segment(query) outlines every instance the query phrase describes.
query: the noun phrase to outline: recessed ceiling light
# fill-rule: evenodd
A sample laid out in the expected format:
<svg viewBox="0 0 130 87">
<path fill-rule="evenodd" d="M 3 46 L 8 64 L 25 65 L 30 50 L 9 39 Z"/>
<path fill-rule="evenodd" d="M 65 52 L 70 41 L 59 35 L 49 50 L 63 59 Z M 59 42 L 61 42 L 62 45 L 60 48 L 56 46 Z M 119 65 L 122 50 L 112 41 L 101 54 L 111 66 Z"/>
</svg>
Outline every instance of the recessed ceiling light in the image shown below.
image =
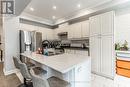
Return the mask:
<svg viewBox="0 0 130 87">
<path fill-rule="evenodd" d="M 78 4 L 77 7 L 80 8 L 81 6 L 81 4 Z"/>
<path fill-rule="evenodd" d="M 55 6 L 53 6 L 53 9 L 56 10 L 58 8 Z"/>
<path fill-rule="evenodd" d="M 34 8 L 30 7 L 30 10 L 33 11 L 34 11 Z"/>
<path fill-rule="evenodd" d="M 53 16 L 51 17 L 54 19 L 57 17 Z"/>
</svg>

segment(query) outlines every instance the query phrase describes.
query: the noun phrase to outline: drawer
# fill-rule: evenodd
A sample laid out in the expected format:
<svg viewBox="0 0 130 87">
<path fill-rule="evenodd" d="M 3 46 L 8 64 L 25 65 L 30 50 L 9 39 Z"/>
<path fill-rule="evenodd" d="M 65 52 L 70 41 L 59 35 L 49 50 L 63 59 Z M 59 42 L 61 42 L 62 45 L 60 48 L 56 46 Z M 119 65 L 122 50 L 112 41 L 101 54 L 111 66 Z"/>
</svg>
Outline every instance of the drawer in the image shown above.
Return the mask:
<svg viewBox="0 0 130 87">
<path fill-rule="evenodd" d="M 130 61 L 118 60 L 116 62 L 117 67 L 128 69 L 130 69 Z"/>
<path fill-rule="evenodd" d="M 119 75 L 124 76 L 130 78 L 130 70 L 121 68 L 116 68 L 116 73 Z"/>
</svg>

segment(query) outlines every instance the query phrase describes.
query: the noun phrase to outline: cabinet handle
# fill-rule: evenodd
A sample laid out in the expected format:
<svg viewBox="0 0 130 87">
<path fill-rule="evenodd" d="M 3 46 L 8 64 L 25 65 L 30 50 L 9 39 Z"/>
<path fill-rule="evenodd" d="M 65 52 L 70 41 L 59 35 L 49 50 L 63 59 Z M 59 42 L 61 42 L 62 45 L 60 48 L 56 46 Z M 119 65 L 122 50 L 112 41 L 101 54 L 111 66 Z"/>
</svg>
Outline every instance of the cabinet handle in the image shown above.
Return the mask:
<svg viewBox="0 0 130 87">
<path fill-rule="evenodd" d="M 82 71 L 82 67 L 79 67 L 77 71 L 77 72 L 81 72 Z"/>
</svg>

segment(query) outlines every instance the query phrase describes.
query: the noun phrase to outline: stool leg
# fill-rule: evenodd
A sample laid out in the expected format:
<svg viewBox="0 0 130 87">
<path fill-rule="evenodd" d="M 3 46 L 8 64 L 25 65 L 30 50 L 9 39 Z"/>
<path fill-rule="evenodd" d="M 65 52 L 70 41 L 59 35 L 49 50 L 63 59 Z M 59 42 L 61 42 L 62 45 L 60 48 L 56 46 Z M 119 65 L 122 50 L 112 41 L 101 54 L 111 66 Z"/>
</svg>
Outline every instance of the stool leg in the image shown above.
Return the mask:
<svg viewBox="0 0 130 87">
<path fill-rule="evenodd" d="M 27 86 L 26 79 L 25 77 L 24 80 L 24 85 Z"/>
</svg>

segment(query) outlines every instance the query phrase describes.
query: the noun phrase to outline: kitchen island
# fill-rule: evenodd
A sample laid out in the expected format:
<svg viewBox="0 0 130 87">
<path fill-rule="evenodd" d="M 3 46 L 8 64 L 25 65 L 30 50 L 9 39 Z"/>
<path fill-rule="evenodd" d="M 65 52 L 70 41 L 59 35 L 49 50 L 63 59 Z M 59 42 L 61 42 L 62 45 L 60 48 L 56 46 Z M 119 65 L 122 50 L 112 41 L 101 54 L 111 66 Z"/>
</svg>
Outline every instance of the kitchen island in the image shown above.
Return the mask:
<svg viewBox="0 0 130 87">
<path fill-rule="evenodd" d="M 29 53 L 31 52 L 27 52 L 25 53 L 21 53 L 21 55 L 32 60 L 37 62 L 43 65 L 48 67 L 50 69 L 46 71 L 49 73 L 51 72 L 54 75 L 59 77 L 65 80 L 70 82 L 72 85 L 72 87 L 87 87 L 85 86 L 90 87 L 87 85 L 90 85 L 91 77 L 91 58 L 89 56 L 76 54 L 71 54 L 65 53 L 57 55 L 49 56 L 42 55 L 40 54 L 36 54 L 35 52 Z M 56 71 L 58 73 L 55 73 Z M 52 69 L 51 71 L 49 70 Z M 53 72 L 54 70 L 55 72 Z"/>
</svg>

